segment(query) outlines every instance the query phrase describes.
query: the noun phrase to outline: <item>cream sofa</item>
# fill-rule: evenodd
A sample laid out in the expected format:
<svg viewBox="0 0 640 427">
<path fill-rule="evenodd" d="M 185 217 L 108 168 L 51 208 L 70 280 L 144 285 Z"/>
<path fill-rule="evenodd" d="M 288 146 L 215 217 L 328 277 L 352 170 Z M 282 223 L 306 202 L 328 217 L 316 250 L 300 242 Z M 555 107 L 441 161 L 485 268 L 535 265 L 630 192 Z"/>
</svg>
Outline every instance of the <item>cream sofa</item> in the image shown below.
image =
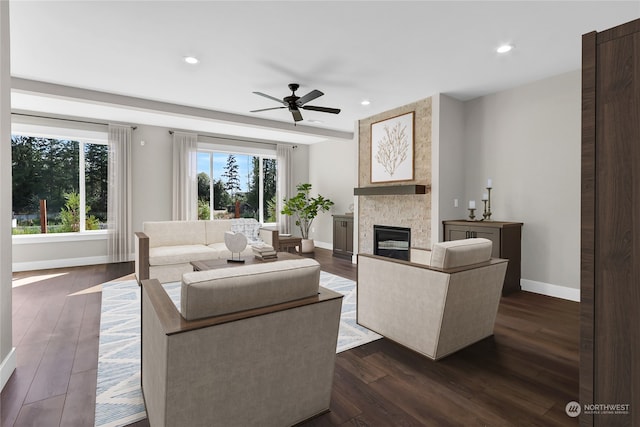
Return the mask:
<svg viewBox="0 0 640 427">
<path fill-rule="evenodd" d="M 260 231 L 260 223 L 252 219 L 231 219 L 229 220 L 194 221 L 167 221 L 143 222 L 143 232 L 135 232 L 135 273 L 138 281 L 150 278 L 156 278 L 162 283 L 180 281 L 183 273 L 194 271 L 189 262 L 196 261 L 231 258 L 231 254 L 224 242 L 224 234 L 228 231 L 241 232 L 246 235 L 248 242 L 247 248 L 242 252 L 241 256 L 253 255 L 251 244 L 261 244 Z"/>
<path fill-rule="evenodd" d="M 357 306 L 357 323 L 435 360 L 446 356 L 493 334 L 493 330 L 508 260 L 491 258 L 492 244 L 488 239 L 475 238 L 434 244 L 432 251 L 412 249 L 410 262 L 360 253 L 358 259 Z"/>
<path fill-rule="evenodd" d="M 290 426 L 329 410 L 342 298 L 341 294 L 319 287 L 320 266 L 314 259 L 297 259 L 230 267 L 184 274 L 181 286 L 180 313 L 158 280 L 142 280 L 142 387 L 150 426 L 225 426 Z"/>
</svg>

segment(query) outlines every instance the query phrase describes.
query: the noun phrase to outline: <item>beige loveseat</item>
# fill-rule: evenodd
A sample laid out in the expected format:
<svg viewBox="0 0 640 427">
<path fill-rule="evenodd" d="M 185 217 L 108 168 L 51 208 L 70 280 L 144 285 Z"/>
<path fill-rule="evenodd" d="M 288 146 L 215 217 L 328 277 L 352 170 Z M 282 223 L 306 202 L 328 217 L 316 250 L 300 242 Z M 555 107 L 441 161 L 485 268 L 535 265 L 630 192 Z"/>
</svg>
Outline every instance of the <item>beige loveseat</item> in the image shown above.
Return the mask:
<svg viewBox="0 0 640 427">
<path fill-rule="evenodd" d="M 334 368 L 342 295 L 319 286 L 320 265 L 313 259 L 297 259 L 230 267 L 184 274 L 181 285 L 180 312 L 157 280 L 142 280 L 142 387 L 150 426 L 230 427 L 237 426 L 290 426 L 329 410 Z"/>
<path fill-rule="evenodd" d="M 260 224 L 252 219 L 231 219 L 229 220 L 193 221 L 160 221 L 143 223 L 143 232 L 135 232 L 135 271 L 138 281 L 150 278 L 156 278 L 162 283 L 180 281 L 182 274 L 193 271 L 190 262 L 195 261 L 230 258 L 231 254 L 224 242 L 224 236 L 226 231 L 235 231 L 244 233 L 248 240 L 247 248 L 242 252 L 241 256 L 253 255 L 251 244 L 261 243 L 260 230 Z M 271 233 L 267 236 L 271 239 Z"/>
<path fill-rule="evenodd" d="M 432 359 L 439 359 L 493 334 L 493 330 L 508 260 L 491 258 L 492 242 L 486 239 L 476 238 L 434 244 L 432 251 L 412 249 L 410 262 L 360 253 L 358 258 L 357 307 L 357 323 L 416 351 Z"/>
</svg>

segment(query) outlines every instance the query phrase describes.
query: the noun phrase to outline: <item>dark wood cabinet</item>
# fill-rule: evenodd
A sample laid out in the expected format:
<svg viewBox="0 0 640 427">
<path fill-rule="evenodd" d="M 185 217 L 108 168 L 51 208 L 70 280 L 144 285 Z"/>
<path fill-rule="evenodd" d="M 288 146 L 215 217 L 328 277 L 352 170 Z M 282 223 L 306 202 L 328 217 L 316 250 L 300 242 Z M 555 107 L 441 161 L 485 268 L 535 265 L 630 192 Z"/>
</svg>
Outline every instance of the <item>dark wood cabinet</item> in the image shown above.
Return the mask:
<svg viewBox="0 0 640 427">
<path fill-rule="evenodd" d="M 353 254 L 353 215 L 333 215 L 333 256 L 348 258 L 350 259 Z"/>
<path fill-rule="evenodd" d="M 453 220 L 451 221 L 443 221 L 445 241 L 458 240 L 469 238 L 485 238 L 492 241 L 493 245 L 492 250 L 492 257 L 499 258 L 509 259 L 507 270 L 505 277 L 502 294 L 507 295 L 513 292 L 521 290 L 520 282 L 521 274 L 521 233 L 522 223 L 518 222 Z"/>
<path fill-rule="evenodd" d="M 640 19 L 604 31 L 585 34 L 582 40 L 582 172 L 581 207 L 580 370 L 580 394 L 579 401 L 582 406 L 615 403 L 623 413 L 612 411 L 584 411 L 580 416 L 580 426 L 640 426 L 640 186 L 640 88 Z"/>
</svg>

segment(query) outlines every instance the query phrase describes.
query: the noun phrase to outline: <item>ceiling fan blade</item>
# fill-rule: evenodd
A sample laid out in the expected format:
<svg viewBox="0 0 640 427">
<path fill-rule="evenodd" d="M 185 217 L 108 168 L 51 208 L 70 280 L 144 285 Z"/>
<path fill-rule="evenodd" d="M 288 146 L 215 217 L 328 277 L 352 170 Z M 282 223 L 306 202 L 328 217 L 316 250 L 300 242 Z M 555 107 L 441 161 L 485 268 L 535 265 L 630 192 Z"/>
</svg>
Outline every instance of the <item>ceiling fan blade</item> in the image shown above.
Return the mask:
<svg viewBox="0 0 640 427">
<path fill-rule="evenodd" d="M 324 93 L 318 90 L 313 90 L 307 94 L 297 100 L 296 103 L 299 106 L 301 106 L 308 102 L 321 96 L 325 94 Z"/>
<path fill-rule="evenodd" d="M 340 113 L 340 109 L 326 107 L 314 106 L 301 106 L 300 108 L 307 110 L 323 112 L 328 113 L 336 114 Z"/>
<path fill-rule="evenodd" d="M 273 100 L 279 103 L 284 104 L 284 101 L 280 99 L 274 97 L 263 93 L 261 92 L 254 91 L 253 93 L 260 96 Z"/>
<path fill-rule="evenodd" d="M 299 110 L 298 109 L 292 110 L 294 109 L 290 109 L 291 112 L 293 116 L 295 122 L 302 121 L 303 119 L 303 118 Z"/>
<path fill-rule="evenodd" d="M 260 109 L 255 110 L 251 110 L 252 113 L 265 111 L 279 109 L 283 109 L 287 107 L 282 106 L 280 107 L 275 107 Z"/>
</svg>

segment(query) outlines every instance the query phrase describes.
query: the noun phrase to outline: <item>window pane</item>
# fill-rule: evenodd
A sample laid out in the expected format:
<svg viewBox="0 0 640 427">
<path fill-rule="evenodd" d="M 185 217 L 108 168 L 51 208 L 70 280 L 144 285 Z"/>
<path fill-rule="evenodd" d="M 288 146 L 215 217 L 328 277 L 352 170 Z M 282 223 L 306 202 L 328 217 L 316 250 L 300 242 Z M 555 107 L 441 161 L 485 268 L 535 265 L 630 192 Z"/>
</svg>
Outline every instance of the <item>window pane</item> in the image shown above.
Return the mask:
<svg viewBox="0 0 640 427">
<path fill-rule="evenodd" d="M 246 170 L 249 176 L 246 194 L 246 204 L 251 210 L 251 215 L 244 215 L 246 216 L 255 218 L 259 220 L 260 194 L 260 158 L 255 156 L 250 156 L 250 169 Z"/>
<path fill-rule="evenodd" d="M 276 222 L 276 165 L 276 159 L 270 158 L 263 158 L 263 199 L 262 203 L 263 209 L 263 222 L 266 223 Z"/>
<path fill-rule="evenodd" d="M 244 218 L 253 218 L 262 222 L 275 222 L 276 159 L 272 158 L 264 158 L 259 155 L 200 151 L 198 157 L 199 199 L 209 200 L 209 206 L 214 208 L 213 219 L 232 218 L 236 216 L 236 200 L 239 208 L 238 216 Z M 209 191 L 209 199 L 205 194 Z M 210 198 L 214 198 L 212 204 Z"/>
<path fill-rule="evenodd" d="M 36 234 L 41 232 L 40 209 L 40 200 L 46 200 L 46 213 L 48 232 L 60 232 L 64 231 L 62 211 L 69 211 L 66 205 L 71 195 L 78 193 L 79 159 L 79 143 L 75 141 L 12 135 L 12 155 L 13 193 L 12 208 L 17 227 L 13 229 L 13 234 Z"/>
<path fill-rule="evenodd" d="M 86 211 L 86 230 L 107 229 L 107 208 L 108 162 L 108 145 L 84 143 L 85 165 L 85 189 Z"/>
<path fill-rule="evenodd" d="M 197 170 L 198 174 L 197 176 L 198 198 L 198 220 L 207 220 L 211 219 L 211 193 L 210 162 L 211 154 L 204 152 L 198 152 L 197 157 Z"/>
</svg>

